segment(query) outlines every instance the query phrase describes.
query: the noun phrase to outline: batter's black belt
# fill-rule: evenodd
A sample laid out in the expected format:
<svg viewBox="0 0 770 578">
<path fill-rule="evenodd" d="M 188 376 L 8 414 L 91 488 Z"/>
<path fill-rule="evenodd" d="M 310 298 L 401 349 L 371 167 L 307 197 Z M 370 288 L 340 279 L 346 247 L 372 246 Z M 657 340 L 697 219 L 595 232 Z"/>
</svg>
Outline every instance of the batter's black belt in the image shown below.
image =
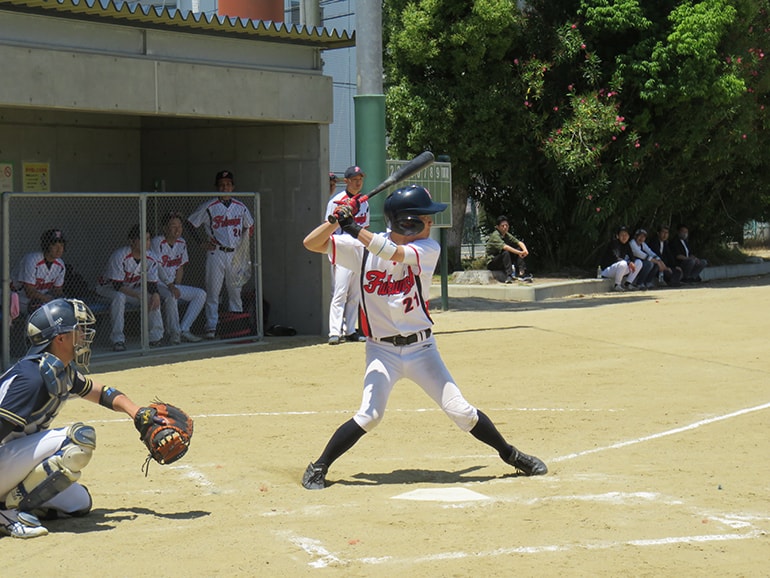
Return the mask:
<svg viewBox="0 0 770 578">
<path fill-rule="evenodd" d="M 228 253 L 234 252 L 236 250 L 233 248 L 223 246 L 219 245 L 221 246 L 218 246 L 218 250 Z"/>
<path fill-rule="evenodd" d="M 430 328 L 407 336 L 399 335 L 392 336 L 376 339 L 378 341 L 391 343 L 395 346 L 404 346 L 413 344 L 429 338 L 432 332 Z"/>
</svg>

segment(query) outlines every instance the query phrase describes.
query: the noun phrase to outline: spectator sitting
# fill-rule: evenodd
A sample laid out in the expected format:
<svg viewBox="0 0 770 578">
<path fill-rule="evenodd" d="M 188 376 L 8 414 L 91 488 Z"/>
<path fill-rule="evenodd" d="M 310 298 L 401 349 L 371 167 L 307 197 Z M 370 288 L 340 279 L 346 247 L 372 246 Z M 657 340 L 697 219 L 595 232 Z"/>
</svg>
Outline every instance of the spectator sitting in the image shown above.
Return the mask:
<svg viewBox="0 0 770 578">
<path fill-rule="evenodd" d="M 499 270 L 505 272 L 505 283 L 510 283 L 517 279 L 524 282 L 532 282 L 532 275 L 527 273 L 525 259 L 529 253 L 525 244 L 509 232 L 510 225 L 507 216 L 501 215 L 496 220 L 495 230 L 490 234 L 486 244 L 487 270 L 494 271 Z"/>
<path fill-rule="evenodd" d="M 686 224 L 681 224 L 677 226 L 678 235 L 671 243 L 671 248 L 676 262 L 681 268 L 683 273 L 682 282 L 684 283 L 701 282 L 700 272 L 708 265 L 707 260 L 698 258 L 693 254 L 688 244 L 689 230 Z"/>
<path fill-rule="evenodd" d="M 663 281 L 667 286 L 676 287 L 680 286 L 683 273 L 681 268 L 677 265 L 673 254 L 669 245 L 669 226 L 661 225 L 658 229 L 656 238 L 650 242 L 649 246 L 663 263 L 665 268 L 661 270 Z"/>
<path fill-rule="evenodd" d="M 65 248 L 66 242 L 61 229 L 50 229 L 41 234 L 41 251 L 28 253 L 23 257 L 13 278 L 12 286 L 18 293 L 20 311 L 22 315 L 33 312 L 39 306 L 63 295 L 63 287 L 66 271 L 66 267 L 62 258 Z"/>
<path fill-rule="evenodd" d="M 183 222 L 181 215 L 170 211 L 165 217 L 164 234 L 153 238 L 151 244 L 152 251 L 158 260 L 159 292 L 163 301 L 164 319 L 170 343 L 175 345 L 183 342 L 198 342 L 203 339 L 191 333 L 191 326 L 203 309 L 207 296 L 203 289 L 182 284 L 185 265 L 190 261 L 185 240 L 181 237 Z M 179 300 L 189 303 L 180 325 L 179 310 Z"/>
<path fill-rule="evenodd" d="M 638 289 L 633 283 L 642 268 L 637 266 L 632 258 L 628 243 L 630 236 L 627 227 L 620 226 L 613 239 L 609 242 L 601 259 L 600 264 L 602 277 L 614 279 L 613 291 L 621 292 L 626 290 L 633 291 Z"/>
<path fill-rule="evenodd" d="M 142 270 L 140 228 L 138 224 L 131 227 L 127 237 L 130 244 L 113 252 L 108 261 L 104 274 L 99 280 L 96 290 L 98 294 L 111 300 L 110 314 L 112 325 L 111 339 L 114 351 L 125 351 L 124 317 L 126 303 L 139 305 L 141 300 Z M 151 347 L 160 346 L 164 330 L 160 308 L 161 302 L 158 286 L 158 265 L 150 250 L 150 235 L 146 232 L 146 260 L 148 303 L 149 338 Z"/>
<path fill-rule="evenodd" d="M 646 289 L 653 288 L 659 272 L 663 270 L 665 266 L 651 248 L 646 244 L 647 230 L 639 228 L 635 231 L 634 236 L 629 242 L 629 247 L 637 265 L 641 262 L 642 269 L 638 275 L 636 284 L 639 288 Z"/>
</svg>

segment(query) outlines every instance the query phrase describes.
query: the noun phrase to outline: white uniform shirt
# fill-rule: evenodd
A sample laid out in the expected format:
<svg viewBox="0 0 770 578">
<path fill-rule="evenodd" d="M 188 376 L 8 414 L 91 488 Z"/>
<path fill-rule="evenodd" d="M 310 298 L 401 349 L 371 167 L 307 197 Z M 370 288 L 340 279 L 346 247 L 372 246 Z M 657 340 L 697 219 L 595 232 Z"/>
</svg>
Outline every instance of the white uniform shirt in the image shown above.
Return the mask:
<svg viewBox="0 0 770 578">
<path fill-rule="evenodd" d="M 23 290 L 23 283 L 33 285 L 37 291 L 46 294 L 54 287 L 59 288 L 63 287 L 66 269 L 64 262 L 58 258 L 53 261 L 49 266 L 46 261 L 42 252 L 31 252 L 24 256 L 19 266 L 16 279 L 13 285 L 16 290 Z"/>
<path fill-rule="evenodd" d="M 356 223 L 361 226 L 366 228 L 370 225 L 369 208 L 368 201 L 361 203 L 358 213 L 355 216 Z M 328 218 L 340 206 L 338 202 L 348 198 L 347 191 L 341 191 L 332 197 L 328 202 L 325 217 Z M 334 234 L 341 234 L 342 232 L 340 227 L 337 228 Z"/>
<path fill-rule="evenodd" d="M 189 258 L 185 240 L 181 237 L 176 240 L 173 245 L 169 244 L 164 236 L 160 235 L 152 239 L 151 246 L 151 250 L 158 260 L 158 275 L 159 279 L 163 284 L 168 285 L 175 282 L 177 270 L 189 262 Z"/>
<path fill-rule="evenodd" d="M 139 289 L 141 285 L 141 260 L 137 261 L 133 256 L 130 246 L 125 246 L 113 252 L 109 259 L 103 276 L 100 280 L 101 285 L 108 285 L 114 282 L 121 282 L 123 285 L 132 289 Z M 147 267 L 147 283 L 158 282 L 158 263 L 154 256 L 148 251 L 146 255 Z"/>
<path fill-rule="evenodd" d="M 378 338 L 400 335 L 409 335 L 429 328 L 433 323 L 428 311 L 428 305 L 424 296 L 428 296 L 433 276 L 440 254 L 440 246 L 436 241 L 428 238 L 413 241 L 403 246 L 406 253 L 404 263 L 386 261 L 368 252 L 361 292 L 362 328 L 367 335 Z M 364 248 L 359 241 L 348 235 L 332 236 L 327 250 L 333 263 L 354 271 L 359 282 Z"/>
<path fill-rule="evenodd" d="M 228 206 L 218 198 L 202 203 L 187 219 L 196 228 L 204 224 L 210 239 L 219 246 L 231 249 L 235 249 L 239 246 L 244 235 L 254 224 L 254 220 L 247 207 L 238 200 L 231 198 Z"/>
</svg>

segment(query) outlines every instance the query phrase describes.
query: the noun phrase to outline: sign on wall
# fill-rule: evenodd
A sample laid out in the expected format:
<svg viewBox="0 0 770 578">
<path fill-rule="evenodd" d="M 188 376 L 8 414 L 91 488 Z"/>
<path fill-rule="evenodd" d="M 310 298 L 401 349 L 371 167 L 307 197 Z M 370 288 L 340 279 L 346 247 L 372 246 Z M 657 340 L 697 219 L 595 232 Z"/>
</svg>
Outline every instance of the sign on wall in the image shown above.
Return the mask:
<svg viewBox="0 0 770 578">
<path fill-rule="evenodd" d="M 0 162 L 0 192 L 11 192 L 14 190 L 13 181 L 14 172 L 12 163 Z"/>
<path fill-rule="evenodd" d="M 440 213 L 433 215 L 434 223 L 433 228 L 452 228 L 452 210 L 451 203 L 452 199 L 451 162 L 441 162 L 437 161 L 403 182 L 389 188 L 383 194 L 387 194 L 401 187 L 411 184 L 418 184 L 428 189 L 434 201 L 448 204 L 447 209 Z M 386 160 L 387 174 L 390 175 L 397 169 L 409 161 L 403 160 Z"/>
<path fill-rule="evenodd" d="M 50 163 L 46 162 L 23 162 L 23 192 L 50 192 Z"/>
</svg>

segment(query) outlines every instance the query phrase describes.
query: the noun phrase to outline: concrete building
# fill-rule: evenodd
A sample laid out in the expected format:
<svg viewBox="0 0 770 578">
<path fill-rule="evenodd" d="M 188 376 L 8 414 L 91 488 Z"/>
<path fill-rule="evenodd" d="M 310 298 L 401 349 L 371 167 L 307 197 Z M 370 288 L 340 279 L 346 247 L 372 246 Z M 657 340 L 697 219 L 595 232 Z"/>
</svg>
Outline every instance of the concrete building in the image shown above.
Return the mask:
<svg viewBox="0 0 770 578">
<path fill-rule="evenodd" d="M 159 190 L 171 192 L 212 191 L 214 173 L 225 168 L 235 172 L 237 190 L 259 192 L 261 213 L 262 284 L 275 321 L 295 327 L 304 334 L 324 332 L 328 269 L 302 249 L 301 238 L 321 217 L 328 195 L 325 176 L 329 168 L 329 127 L 333 121 L 336 86 L 323 69 L 323 61 L 337 50 L 354 46 L 354 37 L 344 29 L 300 28 L 268 20 L 252 20 L 205 13 L 205 0 L 189 0 L 191 11 L 178 8 L 185 2 L 124 2 L 117 0 L 1 0 L 0 5 L 0 57 L 4 65 L 0 91 L 0 163 L 11 169 L 11 191 L 24 191 L 23 170 L 31 162 L 46 165 L 49 191 L 103 193 L 104 203 L 117 203 L 118 193 Z M 55 226 L 69 231 L 67 256 L 86 277 L 95 278 L 111 248 L 110 241 L 128 226 L 120 204 L 90 206 L 91 214 L 84 214 L 82 205 L 69 207 L 33 200 L 33 191 L 29 201 L 13 214 L 3 253 L 11 261 L 36 244 L 41 227 Z M 219 9 L 228 7 L 226 0 L 219 0 Z"/>
</svg>

